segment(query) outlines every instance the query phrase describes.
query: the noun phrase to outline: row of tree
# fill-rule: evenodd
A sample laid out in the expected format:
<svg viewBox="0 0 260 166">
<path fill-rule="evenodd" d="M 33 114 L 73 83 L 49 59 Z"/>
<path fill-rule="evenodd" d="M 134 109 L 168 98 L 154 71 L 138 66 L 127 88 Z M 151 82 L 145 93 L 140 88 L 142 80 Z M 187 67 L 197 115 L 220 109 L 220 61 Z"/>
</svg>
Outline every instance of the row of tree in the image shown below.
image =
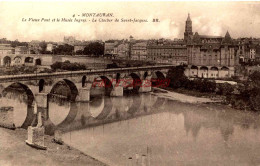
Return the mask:
<svg viewBox="0 0 260 166">
<path fill-rule="evenodd" d="M 73 63 L 70 63 L 70 61 L 67 61 L 63 62 L 55 62 L 55 63 L 51 65 L 52 70 L 56 71 L 57 70 L 65 70 L 72 71 L 85 70 L 87 69 L 85 65 L 84 64 L 76 63 L 77 62 Z"/>
</svg>

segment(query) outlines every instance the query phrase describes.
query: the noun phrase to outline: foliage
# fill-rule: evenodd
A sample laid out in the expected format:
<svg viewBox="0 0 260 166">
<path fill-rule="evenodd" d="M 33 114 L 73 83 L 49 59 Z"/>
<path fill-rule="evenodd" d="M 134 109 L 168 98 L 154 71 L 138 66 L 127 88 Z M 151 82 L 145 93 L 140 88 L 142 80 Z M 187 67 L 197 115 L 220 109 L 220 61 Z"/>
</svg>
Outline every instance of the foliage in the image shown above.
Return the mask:
<svg viewBox="0 0 260 166">
<path fill-rule="evenodd" d="M 95 42 L 91 43 L 84 48 L 83 53 L 85 55 L 90 55 L 99 56 L 104 54 L 104 45 L 98 42 Z"/>
<path fill-rule="evenodd" d="M 174 89 L 183 88 L 190 90 L 194 90 L 202 92 L 215 92 L 216 88 L 216 84 L 215 81 L 210 81 L 206 79 L 200 79 L 190 80 L 185 76 L 184 71 L 185 70 L 184 66 L 176 66 L 178 67 L 173 67 L 173 68 L 169 70 L 168 75 L 167 75 L 170 80 L 170 87 Z"/>
<path fill-rule="evenodd" d="M 234 108 L 241 109 L 246 109 L 248 108 L 255 111 L 260 111 L 260 72 L 257 72 L 257 71 L 248 76 L 248 80 L 247 80 L 241 84 L 238 85 L 236 89 L 238 93 L 236 94 L 227 95 L 226 99 L 227 103 L 232 105 Z"/>
<path fill-rule="evenodd" d="M 224 84 L 219 84 L 217 85 L 217 89 L 216 93 L 220 95 L 230 95 L 234 90 L 234 88 L 231 84 L 227 83 L 222 83 Z"/>
<path fill-rule="evenodd" d="M 107 69 L 114 68 L 118 68 L 118 65 L 117 64 L 113 62 L 112 64 L 107 64 Z"/>
<path fill-rule="evenodd" d="M 57 55 L 73 55 L 74 47 L 70 45 L 66 44 L 64 45 L 60 45 L 56 47 L 53 49 L 53 53 Z"/>
<path fill-rule="evenodd" d="M 57 70 L 59 69 L 73 71 L 82 70 L 86 70 L 86 66 L 82 64 L 78 63 L 71 63 L 68 61 L 64 61 L 66 62 L 57 62 L 51 65 L 51 67 L 53 70 Z"/>
</svg>

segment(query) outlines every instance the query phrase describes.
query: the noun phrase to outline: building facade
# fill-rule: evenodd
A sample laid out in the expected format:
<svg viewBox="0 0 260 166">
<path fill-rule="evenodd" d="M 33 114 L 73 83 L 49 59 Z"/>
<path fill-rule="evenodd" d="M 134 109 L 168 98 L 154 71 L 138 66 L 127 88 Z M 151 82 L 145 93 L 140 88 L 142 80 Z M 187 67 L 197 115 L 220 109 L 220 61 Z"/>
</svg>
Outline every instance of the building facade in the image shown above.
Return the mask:
<svg viewBox="0 0 260 166">
<path fill-rule="evenodd" d="M 185 30 L 184 34 L 184 38 L 186 38 L 187 46 L 188 63 L 188 67 L 185 72 L 186 75 L 190 77 L 211 78 L 224 78 L 231 77 L 235 75 L 235 66 L 239 64 L 238 46 L 227 31 L 226 35 L 224 37 L 220 36 L 216 36 L 200 35 L 197 32 L 193 35 L 187 36 L 187 34 L 191 34 L 190 31 Z M 188 22 L 190 24 L 190 16 L 188 16 L 186 23 Z"/>
<path fill-rule="evenodd" d="M 5 54 L 3 55 L 8 54 L 14 54 L 15 50 L 13 47 L 12 48 L 10 44 L 0 44 L 0 55 L 1 55 Z"/>
<path fill-rule="evenodd" d="M 185 45 L 180 45 L 174 44 L 176 45 L 149 45 L 147 48 L 148 56 L 147 60 L 154 61 L 158 63 L 177 64 L 175 65 L 187 64 L 188 61 L 187 56 L 187 49 Z"/>
<path fill-rule="evenodd" d="M 140 43 L 136 43 L 132 45 L 131 50 L 131 59 L 134 60 L 146 60 L 147 58 L 147 42 L 142 42 Z"/>
<path fill-rule="evenodd" d="M 20 54 L 29 54 L 29 49 L 25 46 L 19 46 L 15 47 L 15 54 L 19 55 Z"/>
</svg>

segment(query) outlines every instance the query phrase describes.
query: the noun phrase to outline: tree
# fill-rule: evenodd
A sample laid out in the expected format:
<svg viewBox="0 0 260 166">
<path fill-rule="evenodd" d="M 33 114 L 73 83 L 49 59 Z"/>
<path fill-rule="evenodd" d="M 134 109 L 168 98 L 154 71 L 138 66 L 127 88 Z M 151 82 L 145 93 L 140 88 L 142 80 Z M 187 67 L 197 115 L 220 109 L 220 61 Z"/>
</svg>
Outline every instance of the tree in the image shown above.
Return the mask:
<svg viewBox="0 0 260 166">
<path fill-rule="evenodd" d="M 178 67 L 174 67 L 170 69 L 167 75 L 167 76 L 170 80 L 170 85 L 171 87 L 176 89 L 181 87 L 185 87 L 189 82 L 188 78 L 184 75 L 185 68 L 182 66 L 176 66 Z"/>
<path fill-rule="evenodd" d="M 64 45 L 60 45 L 57 47 L 53 49 L 53 53 L 56 54 L 58 54 L 63 55 L 61 54 L 66 55 L 72 55 L 74 50 L 74 47 L 70 45 L 66 44 Z"/>
<path fill-rule="evenodd" d="M 104 54 L 104 45 L 98 42 L 95 42 L 91 43 L 84 48 L 83 53 L 85 55 L 90 55 L 99 56 Z"/>
</svg>

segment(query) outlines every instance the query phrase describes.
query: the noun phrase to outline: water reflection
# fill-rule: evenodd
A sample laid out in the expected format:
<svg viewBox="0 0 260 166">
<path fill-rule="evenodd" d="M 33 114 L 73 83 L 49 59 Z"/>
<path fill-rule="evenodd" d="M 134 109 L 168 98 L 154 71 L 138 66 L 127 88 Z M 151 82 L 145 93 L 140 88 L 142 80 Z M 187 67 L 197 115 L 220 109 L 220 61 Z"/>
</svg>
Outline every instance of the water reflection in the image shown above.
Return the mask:
<svg viewBox="0 0 260 166">
<path fill-rule="evenodd" d="M 142 94 L 137 96 L 129 96 L 121 98 L 111 98 L 112 103 L 106 102 L 106 97 L 100 99 L 99 106 L 91 107 L 93 109 L 98 108 L 99 112 L 106 106 L 112 107 L 108 116 L 100 120 L 104 123 L 98 123 L 98 119 L 91 119 L 97 126 L 90 127 L 90 120 L 84 124 L 87 128 L 76 131 L 72 129 L 63 135 L 65 142 L 92 156 L 109 164 L 114 165 L 126 165 L 128 157 L 135 157 L 136 152 L 140 155 L 147 154 L 147 148 L 150 154 L 152 165 L 238 165 L 242 162 L 246 165 L 252 165 L 260 161 L 260 157 L 257 155 L 260 151 L 260 144 L 259 140 L 260 136 L 259 128 L 260 122 L 259 114 L 251 112 L 242 112 L 225 106 L 213 104 L 192 104 L 182 103 L 149 94 Z M 114 123 L 103 124 L 112 120 L 121 120 Z M 83 137 L 89 139 L 80 139 Z"/>
<path fill-rule="evenodd" d="M 0 104 L 1 108 L 9 108 L 12 110 L 13 114 L 6 119 L 7 123 L 13 123 L 15 127 L 24 127 L 28 126 L 32 122 L 33 116 L 33 109 L 34 101 L 33 96 L 29 96 L 29 94 L 27 91 L 20 87 L 19 88 L 18 90 L 14 88 L 10 87 L 8 87 L 2 92 L 0 100 Z"/>
<path fill-rule="evenodd" d="M 48 112 L 48 120 L 45 128 L 53 134 L 54 130 L 62 130 L 64 133 L 63 138 L 66 143 L 100 160 L 112 165 L 126 165 L 128 157 L 133 157 L 137 154 L 141 155 L 149 153 L 152 165 L 242 165 L 256 165 L 260 162 L 260 158 L 258 154 L 260 151 L 260 118 L 259 113 L 238 111 L 222 105 L 212 104 L 193 104 L 183 103 L 165 98 L 159 94 L 146 93 L 119 97 L 94 96 L 91 102 L 70 102 L 63 98 L 55 97 L 49 98 Z M 0 101 L 0 106 L 12 106 L 14 110 L 14 118 L 16 126 L 23 126 L 33 103 L 28 104 L 28 94 L 24 91 L 16 91 L 8 90 L 3 96 Z"/>
</svg>

